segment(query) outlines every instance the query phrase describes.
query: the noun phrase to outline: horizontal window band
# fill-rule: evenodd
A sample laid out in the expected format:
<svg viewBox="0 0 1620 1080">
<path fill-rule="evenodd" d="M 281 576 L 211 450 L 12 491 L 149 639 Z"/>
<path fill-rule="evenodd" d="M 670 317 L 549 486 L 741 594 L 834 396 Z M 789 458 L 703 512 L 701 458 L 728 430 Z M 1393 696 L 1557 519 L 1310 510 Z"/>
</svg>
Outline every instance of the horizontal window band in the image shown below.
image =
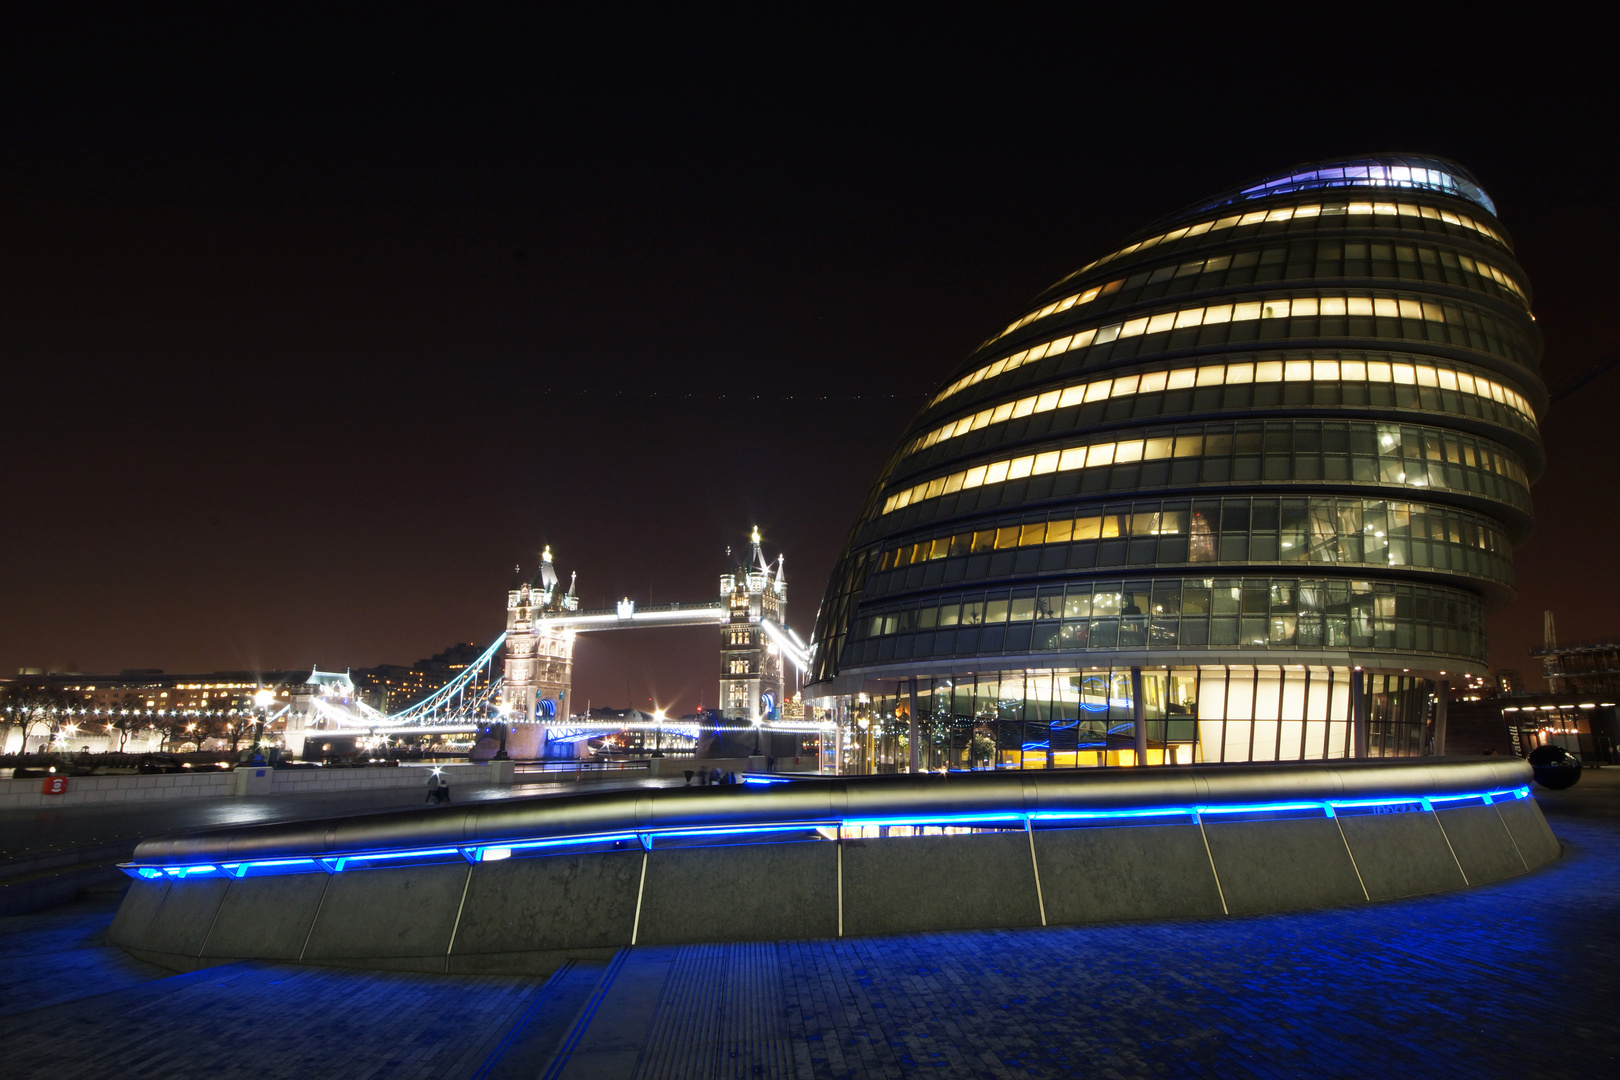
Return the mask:
<svg viewBox="0 0 1620 1080">
<path fill-rule="evenodd" d="M 1078 540 L 1198 535 L 1218 542 L 1222 537 L 1271 535 L 1298 541 L 1301 548 L 1335 543 L 1351 535 L 1379 539 L 1384 547 L 1390 540 L 1446 542 L 1506 557 L 1512 548 L 1501 525 L 1484 516 L 1432 503 L 1301 495 L 1143 500 L 980 524 L 968 529 L 885 547 L 874 565 L 877 572 L 949 557 Z"/>
<path fill-rule="evenodd" d="M 1273 532 L 1249 534 L 1122 536 L 1057 539 L 1010 548 L 968 552 L 960 537 L 941 539 L 940 546 L 951 543 L 951 552 L 938 558 L 927 552 L 919 557 L 912 546 L 883 553 L 886 560 L 863 595 L 870 601 L 880 601 L 890 595 L 994 581 L 1027 585 L 1067 579 L 1076 574 L 1138 573 L 1165 574 L 1284 571 L 1333 572 L 1352 574 L 1391 573 L 1418 580 L 1454 583 L 1484 590 L 1504 602 L 1515 586 L 1511 561 L 1506 554 L 1452 541 L 1343 535 L 1320 539 Z"/>
<path fill-rule="evenodd" d="M 997 404 L 945 423 L 911 440 L 901 458 L 992 424 L 1082 404 L 1144 394 L 1210 387 L 1262 383 L 1360 383 L 1419 386 L 1447 390 L 1492 401 L 1518 413 L 1533 426 L 1537 417 L 1526 398 L 1501 382 L 1455 366 L 1389 361 L 1291 359 L 1198 365 L 1073 383 Z"/>
<path fill-rule="evenodd" d="M 1047 317 L 1083 307 L 1097 300 L 1131 288 L 1135 279 L 1120 278 L 1052 301 L 1024 315 L 978 346 L 984 348 L 1020 329 Z M 1492 264 L 1465 254 L 1447 252 L 1450 262 L 1456 264 L 1454 269 L 1487 279 L 1504 289 L 1527 308 L 1528 300 L 1524 290 L 1510 274 Z M 1161 266 L 1146 283 L 1208 273 L 1220 273 L 1232 267 L 1234 256 L 1224 254 L 1174 265 Z M 1257 252 L 1239 253 L 1240 266 L 1253 265 Z M 1435 248 L 1425 249 L 1437 265 L 1441 265 Z M 1246 257 L 1250 262 L 1241 262 Z"/>
<path fill-rule="evenodd" d="M 1456 301 L 1428 299 L 1415 296 L 1359 296 L 1343 295 L 1244 301 L 1197 306 L 1158 312 L 1085 330 L 1028 347 L 986 364 L 950 383 L 931 398 L 926 408 L 931 408 L 976 384 L 1047 358 L 1141 336 L 1205 327 L 1308 318 L 1381 318 L 1454 327 L 1483 333 L 1486 316 L 1463 308 Z M 1427 340 L 1424 335 L 1416 334 L 1391 340 Z M 1291 334 L 1281 333 L 1272 336 L 1286 341 Z"/>
<path fill-rule="evenodd" d="M 1404 668 L 1420 658 L 1419 665 L 1486 664 L 1484 632 L 1404 623 L 1373 635 L 1358 635 L 1345 616 L 1330 616 L 1320 626 L 1292 629 L 1295 638 L 1282 643 L 1269 642 L 1265 626 L 1251 636 L 1239 618 L 1175 617 L 1150 625 L 1143 619 L 1080 620 L 1070 631 L 1069 624 L 1026 623 L 982 628 L 951 628 L 846 642 L 838 658 L 839 671 L 875 674 L 890 665 L 971 665 L 975 668 L 1014 664 L 1033 667 L 1045 663 L 1119 662 L 1127 656 L 1149 666 L 1200 662 L 1189 658 L 1219 655 L 1235 662 L 1241 654 L 1247 663 L 1264 657 L 1273 663 L 1319 662 L 1334 654 L 1400 659 Z M 1303 628 L 1317 632 L 1307 641 L 1298 636 Z M 1001 643 L 985 644 L 985 637 L 1001 638 Z"/>
<path fill-rule="evenodd" d="M 859 615 L 856 638 L 899 632 L 1067 619 L 1199 615 L 1258 617 L 1308 615 L 1353 615 L 1370 620 L 1400 617 L 1421 608 L 1424 617 L 1458 629 L 1478 629 L 1482 615 L 1479 595 L 1456 584 L 1400 581 L 1379 577 L 1306 577 L 1260 573 L 1143 572 L 1113 567 L 1108 574 L 1039 584 L 962 588 Z"/>
<path fill-rule="evenodd" d="M 1172 230 L 1141 240 L 1096 259 L 1063 279 L 1068 280 L 1120 258 L 1170 242 L 1241 226 L 1285 222 L 1295 219 L 1342 216 L 1399 217 L 1424 218 L 1471 230 L 1496 242 L 1505 249 L 1509 247 L 1505 238 L 1490 226 L 1459 212 L 1404 202 L 1355 200 L 1340 202 L 1315 202 L 1280 208 L 1228 215 Z"/>
<path fill-rule="evenodd" d="M 1321 429 L 1288 432 L 1195 430 L 1058 448 L 977 465 L 908 486 L 889 495 L 880 506 L 879 517 L 929 499 L 1023 478 L 1124 464 L 1179 459 L 1222 460 L 1235 455 L 1288 461 L 1307 453 L 1322 461 Z M 1376 464 L 1376 473 L 1364 480 L 1406 487 L 1473 493 L 1466 485 L 1458 489 L 1444 474 L 1447 465 L 1504 478 L 1524 490 L 1528 506 L 1528 478 L 1523 468 L 1507 450 L 1479 439 L 1433 429 L 1377 424 L 1351 424 L 1349 436 L 1373 443 L 1361 452 L 1328 452 L 1328 456 Z M 1289 475 L 1258 476 L 1254 479 L 1294 480 L 1290 466 Z M 1288 446 L 1267 444 L 1268 435 L 1288 440 Z M 1302 435 L 1317 443 L 1310 450 L 1298 445 Z"/>
<path fill-rule="evenodd" d="M 1479 595 L 1450 585 L 1349 579 L 1252 576 L 1198 578 L 1181 574 L 1134 578 L 1098 578 L 1032 587 L 994 587 L 939 596 L 870 614 L 862 611 L 850 627 L 842 659 L 857 665 L 892 660 L 1124 650 L 1183 651 L 1224 647 L 1289 652 L 1338 649 L 1433 653 L 1477 658 L 1483 647 L 1483 606 Z"/>
</svg>

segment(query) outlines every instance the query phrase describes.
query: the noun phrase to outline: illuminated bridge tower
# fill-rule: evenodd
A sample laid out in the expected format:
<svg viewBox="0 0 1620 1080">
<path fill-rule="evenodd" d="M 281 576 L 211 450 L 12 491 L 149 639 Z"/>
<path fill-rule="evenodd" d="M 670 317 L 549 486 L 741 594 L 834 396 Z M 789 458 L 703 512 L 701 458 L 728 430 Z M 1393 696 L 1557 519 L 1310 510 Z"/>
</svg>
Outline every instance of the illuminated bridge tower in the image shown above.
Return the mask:
<svg viewBox="0 0 1620 1080">
<path fill-rule="evenodd" d="M 544 722 L 557 716 L 567 718 L 570 699 L 574 630 L 543 626 L 543 614 L 576 610 L 579 602 L 571 589 L 561 595 L 549 545 L 545 547 L 537 573 L 528 582 L 521 582 L 508 593 L 507 639 L 504 672 L 504 701 L 509 719 L 508 753 L 517 758 L 537 758 L 544 752 Z"/>
<path fill-rule="evenodd" d="M 758 527 L 752 531 L 749 557 L 744 564 L 720 576 L 720 595 L 726 609 L 721 628 L 720 710 L 725 718 L 754 722 L 777 718 L 784 697 L 783 658 L 777 645 L 767 637 L 761 625 L 762 618 L 785 626 L 786 591 L 782 556 L 773 564 L 764 561 Z"/>
</svg>

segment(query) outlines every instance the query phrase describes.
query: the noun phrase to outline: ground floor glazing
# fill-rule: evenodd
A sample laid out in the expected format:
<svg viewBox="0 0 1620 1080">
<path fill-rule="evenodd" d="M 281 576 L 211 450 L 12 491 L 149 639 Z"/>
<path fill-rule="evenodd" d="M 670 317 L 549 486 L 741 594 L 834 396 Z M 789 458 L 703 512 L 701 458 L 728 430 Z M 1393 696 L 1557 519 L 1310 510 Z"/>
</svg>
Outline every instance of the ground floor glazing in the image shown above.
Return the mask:
<svg viewBox="0 0 1620 1080">
<path fill-rule="evenodd" d="M 918 769 L 1034 769 L 1137 765 L 1304 761 L 1342 758 L 1419 756 L 1433 751 L 1438 683 L 1406 674 L 1371 672 L 1331 666 L 1206 665 L 1173 667 L 1090 667 L 990 672 L 869 684 L 868 692 L 838 700 L 839 730 L 835 755 L 840 773 L 906 772 L 911 766 L 913 738 Z"/>
</svg>

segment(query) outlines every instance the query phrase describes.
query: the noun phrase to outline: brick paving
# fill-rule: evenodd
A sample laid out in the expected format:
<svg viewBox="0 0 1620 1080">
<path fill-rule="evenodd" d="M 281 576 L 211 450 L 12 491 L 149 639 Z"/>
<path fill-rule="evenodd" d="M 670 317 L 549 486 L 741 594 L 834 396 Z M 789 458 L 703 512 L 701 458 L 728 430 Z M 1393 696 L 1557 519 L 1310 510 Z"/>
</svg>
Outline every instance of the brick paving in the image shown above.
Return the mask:
<svg viewBox="0 0 1620 1080">
<path fill-rule="evenodd" d="M 1620 1074 L 1615 1026 L 1620 984 L 1620 770 L 1604 770 L 1569 793 L 1538 795 L 1567 851 L 1563 860 L 1524 878 L 1449 895 L 1326 912 L 1200 921 L 665 949 L 669 974 L 642 1033 L 634 1072 L 650 1076 L 1237 1077 L 1590 1077 Z M 543 1026 L 548 1042 L 569 1027 L 566 1019 L 537 1020 L 555 989 L 532 979 L 447 977 L 240 964 L 171 977 L 100 944 L 113 907 L 104 901 L 0 920 L 0 1056 L 8 1076 L 477 1077 L 539 1075 L 547 1053 L 527 1046 L 521 1070 L 514 1047 Z M 556 1075 L 600 1075 L 583 1056 Z M 572 1014 L 583 988 L 575 971 L 576 996 L 557 1006 Z M 611 985 L 593 1024 L 613 1007 Z"/>
</svg>

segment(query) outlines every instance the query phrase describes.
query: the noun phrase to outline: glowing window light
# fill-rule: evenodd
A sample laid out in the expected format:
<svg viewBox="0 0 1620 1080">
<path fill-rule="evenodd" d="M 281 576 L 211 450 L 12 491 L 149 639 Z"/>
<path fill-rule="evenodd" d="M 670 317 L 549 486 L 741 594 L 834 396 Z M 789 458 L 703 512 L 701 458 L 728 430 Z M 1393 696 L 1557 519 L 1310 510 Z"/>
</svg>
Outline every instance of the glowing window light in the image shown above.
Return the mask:
<svg viewBox="0 0 1620 1080">
<path fill-rule="evenodd" d="M 1193 386 L 1245 385 L 1257 382 L 1405 382 L 1438 387 L 1503 403 L 1534 423 L 1537 416 L 1525 398 L 1507 386 L 1469 370 L 1430 364 L 1398 365 L 1410 371 L 1411 379 L 1397 378 L 1394 365 L 1376 362 L 1327 360 L 1287 360 L 1279 376 L 1263 362 L 1222 363 L 1086 381 L 992 405 L 949 422 L 911 440 L 901 458 L 1008 418 L 1047 412 L 1088 402 Z"/>
<path fill-rule="evenodd" d="M 1298 317 L 1376 316 L 1466 326 L 1466 315 L 1458 308 L 1417 298 L 1348 296 L 1287 298 L 1209 305 L 1152 314 L 1085 330 L 1033 345 L 983 366 L 952 382 L 929 401 L 929 409 L 982 381 L 1050 357 L 1118 340 L 1171 329 L 1171 325 L 1185 327 Z"/>
<path fill-rule="evenodd" d="M 1167 439 L 1136 439 L 1067 448 L 1061 452 L 1056 471 L 1072 471 L 1109 465 L 1115 462 L 1204 456 L 1205 435 L 1177 435 L 1172 448 Z M 887 496 L 878 513 L 880 517 L 918 502 L 1003 481 L 1034 460 L 1034 454 L 978 465 L 908 487 Z M 1418 470 L 1421 464 L 1397 453 L 1395 441 L 1386 435 L 1386 454 L 1380 457 L 1385 474 L 1380 481 L 1418 488 L 1452 489 L 1442 467 L 1427 474 Z M 1521 486 L 1528 487 L 1528 478 L 1520 466 L 1503 455 L 1480 447 L 1478 470 L 1498 474 Z M 1216 458 L 1227 456 L 1229 451 L 1213 454 Z M 1403 461 L 1409 462 L 1408 469 L 1399 468 Z"/>
<path fill-rule="evenodd" d="M 1466 214 L 1408 203 L 1374 202 L 1339 202 L 1335 203 L 1307 203 L 1254 214 L 1230 215 L 1182 227 L 1141 240 L 1096 259 L 1060 280 L 1067 280 L 1119 258 L 1169 242 L 1238 226 L 1344 214 L 1369 214 L 1417 217 L 1440 221 L 1477 232 L 1494 240 L 1505 248 L 1507 244 L 1505 238 L 1490 226 Z"/>
<path fill-rule="evenodd" d="M 979 346 L 983 348 L 1015 331 L 1049 316 L 1062 313 L 1087 304 L 1099 296 L 1115 293 L 1125 284 L 1124 278 L 1049 303 L 1015 320 Z M 1527 298 L 1520 284 L 1503 270 L 1482 260 L 1459 254 L 1454 256 L 1462 269 L 1489 279 L 1510 292 L 1522 303 L 1527 303 Z M 1205 272 L 1218 272 L 1230 266 L 1230 255 L 1183 263 L 1173 268 L 1175 277 Z M 1155 316 L 1163 322 L 1158 326 L 1149 326 L 1148 332 L 1164 329 L 1198 325 L 1188 312 Z M 1335 312 L 1324 311 L 1323 314 L 1343 314 L 1342 309 Z M 1266 317 L 1279 317 L 1275 312 Z"/>
<path fill-rule="evenodd" d="M 1315 168 L 1276 176 L 1243 190 L 1227 203 L 1310 189 L 1368 186 L 1431 190 L 1473 201 L 1494 215 L 1495 204 L 1479 185 L 1470 179 L 1441 167 L 1435 162 L 1418 165 L 1380 161 L 1362 161 Z"/>
</svg>

